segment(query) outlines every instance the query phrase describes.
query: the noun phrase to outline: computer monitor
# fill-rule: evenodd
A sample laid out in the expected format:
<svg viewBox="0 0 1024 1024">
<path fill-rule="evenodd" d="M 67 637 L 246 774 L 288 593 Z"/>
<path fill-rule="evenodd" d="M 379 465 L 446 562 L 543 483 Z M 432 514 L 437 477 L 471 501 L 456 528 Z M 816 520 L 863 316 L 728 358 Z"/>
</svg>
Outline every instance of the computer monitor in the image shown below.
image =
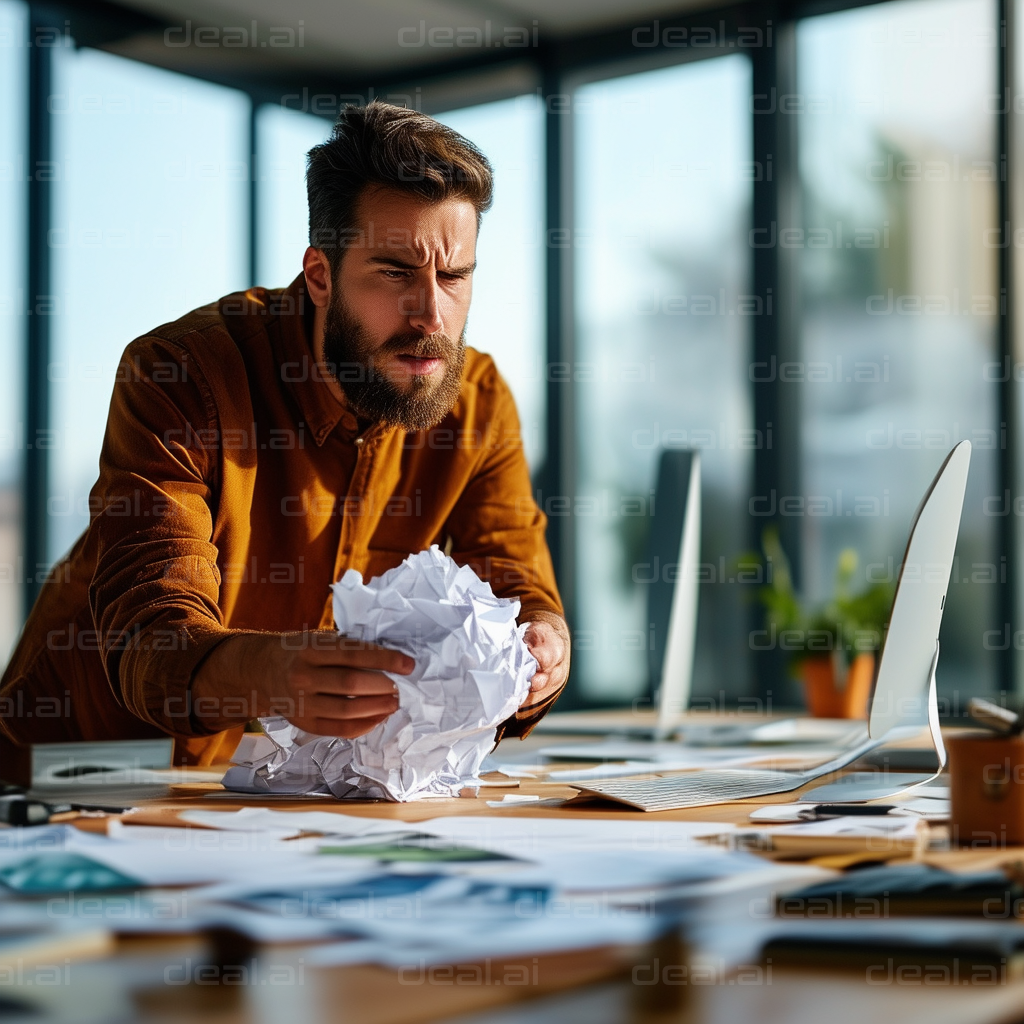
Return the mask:
<svg viewBox="0 0 1024 1024">
<path fill-rule="evenodd" d="M 648 663 L 651 692 L 656 698 L 658 710 L 655 738 L 664 740 L 674 732 L 689 704 L 694 663 L 698 609 L 701 524 L 701 465 L 699 451 L 666 448 L 660 455 L 649 537 L 647 572 L 648 585 L 647 602 L 649 630 Z"/>
<path fill-rule="evenodd" d="M 875 746 L 917 733 L 928 726 L 941 773 L 947 761 L 939 724 L 936 685 L 940 626 L 953 564 L 972 451 L 970 441 L 960 441 L 948 454 L 917 509 L 899 572 L 869 711 L 869 745 Z M 935 776 L 895 775 L 887 778 L 871 773 L 851 773 L 836 782 L 805 793 L 801 799 L 829 802 L 847 802 L 886 798 Z"/>
<path fill-rule="evenodd" d="M 971 443 L 965 440 L 956 445 L 948 454 L 917 509 L 898 578 L 870 708 L 869 735 L 878 739 L 902 728 L 919 729 L 928 723 L 930 692 L 937 655 L 938 637 L 956 546 L 971 457 Z"/>
</svg>

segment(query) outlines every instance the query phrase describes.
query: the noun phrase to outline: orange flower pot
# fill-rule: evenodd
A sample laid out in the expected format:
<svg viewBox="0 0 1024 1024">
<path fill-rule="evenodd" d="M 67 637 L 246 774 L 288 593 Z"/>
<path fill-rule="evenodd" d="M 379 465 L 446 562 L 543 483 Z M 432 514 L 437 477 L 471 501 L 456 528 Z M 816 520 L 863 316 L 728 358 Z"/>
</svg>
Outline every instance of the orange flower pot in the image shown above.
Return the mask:
<svg viewBox="0 0 1024 1024">
<path fill-rule="evenodd" d="M 851 663 L 844 679 L 838 678 L 842 670 L 842 660 L 832 655 L 805 658 L 800 664 L 799 671 L 804 687 L 806 703 L 810 715 L 817 718 L 842 718 L 865 719 L 874 675 L 875 655 L 870 652 L 858 654 Z"/>
</svg>

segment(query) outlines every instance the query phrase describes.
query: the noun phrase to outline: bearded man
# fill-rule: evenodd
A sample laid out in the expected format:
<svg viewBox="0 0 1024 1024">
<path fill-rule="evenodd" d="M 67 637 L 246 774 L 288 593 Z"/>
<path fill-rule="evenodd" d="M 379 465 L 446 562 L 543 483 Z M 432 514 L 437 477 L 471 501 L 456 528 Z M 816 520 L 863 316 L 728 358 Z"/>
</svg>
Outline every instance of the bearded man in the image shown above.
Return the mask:
<svg viewBox="0 0 1024 1024">
<path fill-rule="evenodd" d="M 414 662 L 399 652 L 347 640 L 333 632 L 329 585 L 351 567 L 370 579 L 436 542 L 490 583 L 498 596 L 519 598 L 526 642 L 540 664 L 523 707 L 497 733 L 523 736 L 554 702 L 569 673 L 569 638 L 544 537 L 545 520 L 533 500 L 513 398 L 490 358 L 464 344 L 480 219 L 492 201 L 492 174 L 486 158 L 466 139 L 423 114 L 379 103 L 345 109 L 328 139 L 308 156 L 310 239 L 301 274 L 286 290 L 249 289 L 199 309 L 138 339 L 125 351 L 115 383 L 87 530 L 43 586 L 0 686 L 0 729 L 7 744 L 174 736 L 176 764 L 208 764 L 228 760 L 248 719 L 279 713 L 310 732 L 347 737 L 362 736 L 398 708 L 395 686 L 384 673 L 409 673 Z"/>
</svg>

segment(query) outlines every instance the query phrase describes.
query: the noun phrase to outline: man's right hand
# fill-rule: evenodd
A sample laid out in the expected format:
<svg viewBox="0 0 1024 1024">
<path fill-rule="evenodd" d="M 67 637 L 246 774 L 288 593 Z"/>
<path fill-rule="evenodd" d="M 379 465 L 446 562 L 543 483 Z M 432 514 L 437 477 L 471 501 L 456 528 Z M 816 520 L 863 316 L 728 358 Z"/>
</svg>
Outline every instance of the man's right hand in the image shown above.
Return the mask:
<svg viewBox="0 0 1024 1024">
<path fill-rule="evenodd" d="M 307 631 L 282 634 L 238 634 L 219 644 L 200 667 L 193 680 L 193 715 L 211 730 L 225 729 L 252 718 L 269 715 L 282 715 L 303 730 L 317 734 L 353 738 L 367 733 L 399 708 L 396 686 L 383 672 L 406 675 L 415 668 L 413 659 L 401 653 L 327 631 Z"/>
</svg>

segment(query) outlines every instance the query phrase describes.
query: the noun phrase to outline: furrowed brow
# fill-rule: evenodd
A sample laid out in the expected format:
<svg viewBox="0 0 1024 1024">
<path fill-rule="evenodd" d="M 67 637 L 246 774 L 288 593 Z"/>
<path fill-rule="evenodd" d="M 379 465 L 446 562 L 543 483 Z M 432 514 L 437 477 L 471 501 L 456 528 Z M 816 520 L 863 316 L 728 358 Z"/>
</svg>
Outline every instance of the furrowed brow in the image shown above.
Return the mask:
<svg viewBox="0 0 1024 1024">
<path fill-rule="evenodd" d="M 394 267 L 400 269 L 412 270 L 421 269 L 423 265 L 403 260 L 393 256 L 383 255 L 378 255 L 369 257 L 368 262 L 378 264 Z"/>
<path fill-rule="evenodd" d="M 473 263 L 464 265 L 465 266 L 441 268 L 442 272 L 456 276 L 467 276 L 473 273 L 477 265 L 475 260 Z"/>
<path fill-rule="evenodd" d="M 394 256 L 384 255 L 376 255 L 369 257 L 368 263 L 382 265 L 405 270 L 415 270 L 422 269 L 424 265 L 400 259 Z M 443 273 L 458 276 L 468 276 L 474 272 L 477 265 L 475 261 L 472 263 L 456 267 L 443 267 L 439 269 Z"/>
</svg>

